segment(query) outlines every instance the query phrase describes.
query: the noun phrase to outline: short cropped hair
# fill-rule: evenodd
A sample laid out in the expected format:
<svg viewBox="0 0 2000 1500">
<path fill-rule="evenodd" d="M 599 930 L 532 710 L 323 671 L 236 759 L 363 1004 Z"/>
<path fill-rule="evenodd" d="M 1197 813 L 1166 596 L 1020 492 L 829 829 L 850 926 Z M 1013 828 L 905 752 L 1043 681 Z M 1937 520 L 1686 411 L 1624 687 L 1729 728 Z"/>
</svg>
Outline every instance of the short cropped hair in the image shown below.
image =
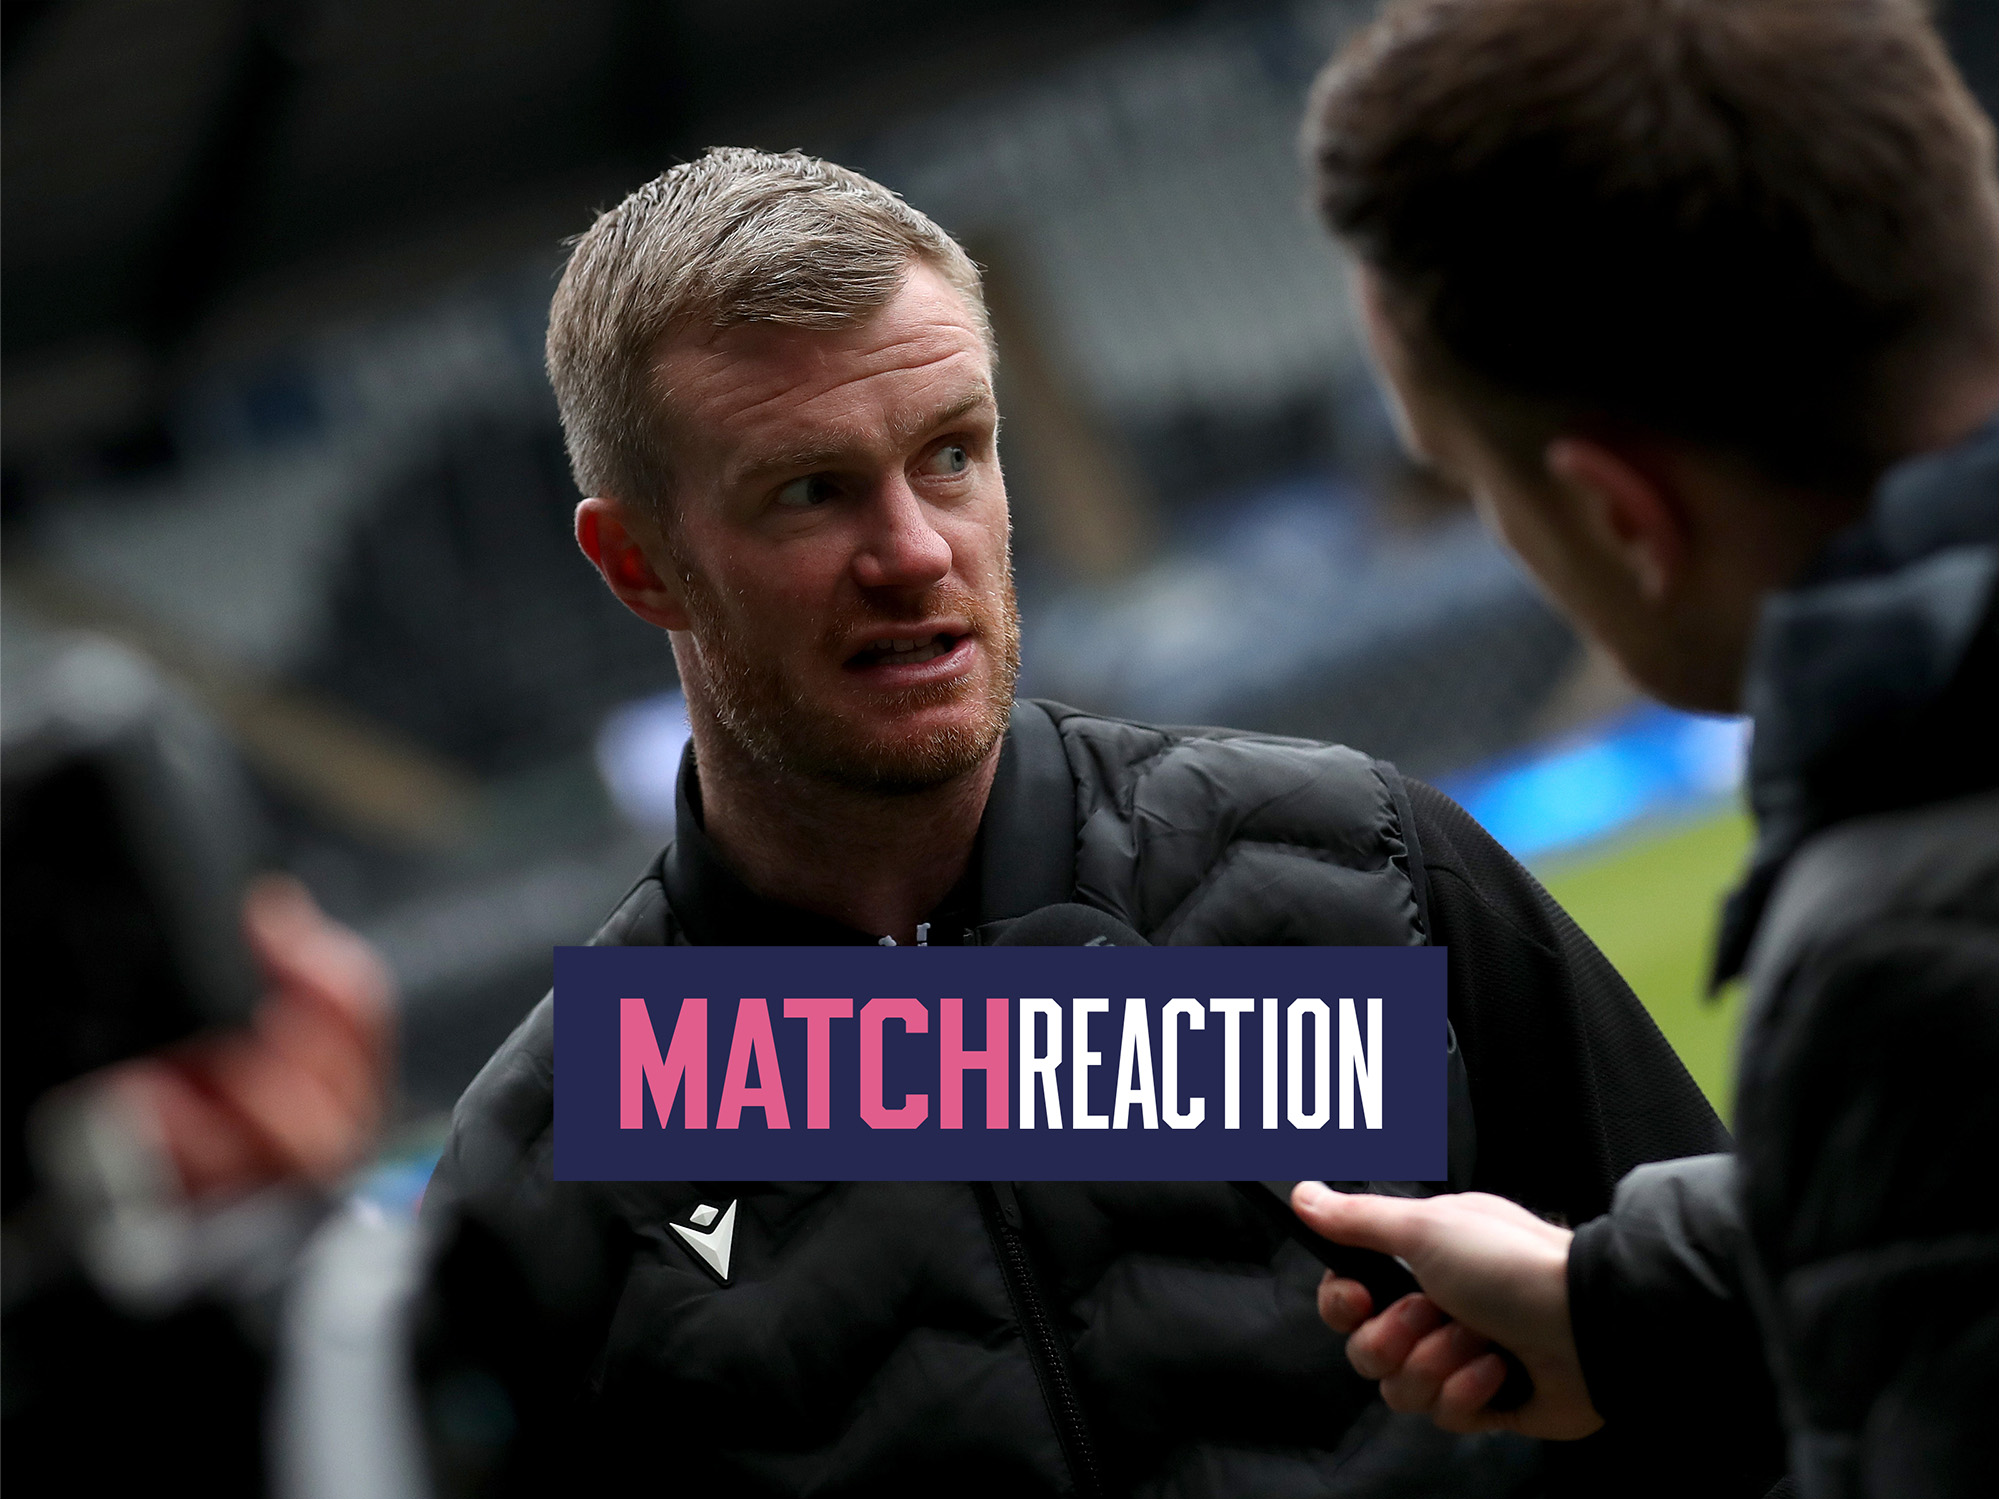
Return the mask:
<svg viewBox="0 0 2000 1500">
<path fill-rule="evenodd" d="M 581 492 L 652 507 L 664 521 L 671 482 L 671 417 L 656 375 L 661 342 L 669 336 L 756 322 L 829 329 L 861 321 L 891 301 L 914 262 L 929 265 L 964 296 L 991 348 L 979 270 L 953 238 L 892 191 L 853 171 L 804 154 L 715 147 L 696 160 L 677 165 L 629 195 L 577 239 L 551 306 L 546 365 L 556 394 L 574 477 Z"/>
<path fill-rule="evenodd" d="M 1993 135 L 1916 0 L 1394 0 L 1324 71 L 1313 93 L 1304 141 L 1325 221 L 1375 275 L 1387 313 L 1425 378 L 1442 377 L 1480 429 L 1538 472 L 1547 439 L 1572 423 L 1636 426 L 1735 453 L 1779 481 L 1858 492 L 1895 453 L 1923 377 L 1955 360 L 1990 359 L 1995 341 Z"/>
</svg>

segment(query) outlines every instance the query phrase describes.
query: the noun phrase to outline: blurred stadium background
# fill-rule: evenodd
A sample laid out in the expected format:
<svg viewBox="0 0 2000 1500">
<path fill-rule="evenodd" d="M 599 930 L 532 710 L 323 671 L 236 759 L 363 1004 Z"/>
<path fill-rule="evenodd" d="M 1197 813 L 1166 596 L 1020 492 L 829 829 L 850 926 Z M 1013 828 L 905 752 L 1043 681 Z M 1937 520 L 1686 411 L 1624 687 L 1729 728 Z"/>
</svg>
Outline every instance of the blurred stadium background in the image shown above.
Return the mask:
<svg viewBox="0 0 2000 1500">
<path fill-rule="evenodd" d="M 1305 85 L 1370 0 L 915 2 L 908 0 L 9 0 L 4 13 L 4 633 L 15 641 L 77 628 L 126 642 L 195 693 L 227 727 L 259 776 L 277 862 L 382 946 L 404 991 L 404 1148 L 377 1182 L 385 1201 L 414 1194 L 443 1110 L 547 984 L 550 946 L 587 936 L 671 826 L 670 774 L 685 730 L 666 644 L 613 603 L 567 538 L 572 491 L 539 358 L 546 306 L 566 236 L 662 166 L 717 142 L 810 149 L 877 175 L 961 236 L 991 272 L 1027 628 L 1025 691 L 1117 713 L 1344 739 L 1442 783 L 1535 867 L 1628 976 L 1708 1091 L 1725 1107 L 1733 1008 L 1701 999 L 1705 935 L 1747 845 L 1739 801 L 1743 729 L 1641 705 L 1541 602 L 1459 499 L 1401 461 L 1346 310 L 1339 266 L 1306 212 L 1294 141 Z M 1991 109 L 1994 8 L 1978 0 L 1943 15 Z"/>
</svg>

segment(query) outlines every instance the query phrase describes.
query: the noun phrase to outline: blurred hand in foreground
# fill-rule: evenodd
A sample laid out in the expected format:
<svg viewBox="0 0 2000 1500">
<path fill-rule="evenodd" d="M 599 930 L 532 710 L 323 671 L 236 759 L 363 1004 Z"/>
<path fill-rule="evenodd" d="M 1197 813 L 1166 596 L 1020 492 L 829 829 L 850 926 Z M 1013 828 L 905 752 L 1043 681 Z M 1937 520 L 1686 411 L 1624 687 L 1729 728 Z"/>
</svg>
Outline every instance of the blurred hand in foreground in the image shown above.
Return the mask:
<svg viewBox="0 0 2000 1500">
<path fill-rule="evenodd" d="M 1317 1293 L 1321 1317 L 1334 1331 L 1348 1335 L 1347 1358 L 1360 1375 L 1379 1382 L 1384 1401 L 1394 1411 L 1426 1414 L 1442 1429 L 1456 1433 L 1509 1430 L 1537 1438 L 1576 1439 L 1604 1425 L 1588 1394 L 1571 1330 L 1567 1293 L 1567 1262 L 1571 1233 L 1500 1197 L 1474 1193 L 1415 1199 L 1334 1192 L 1318 1182 L 1300 1182 L 1293 1192 L 1292 1206 L 1305 1223 L 1332 1241 L 1400 1256 L 1424 1289 L 1378 1311 L 1363 1285 L 1326 1273 Z M 1506 1375 L 1494 1343 L 1519 1357 L 1534 1383 L 1533 1399 L 1510 1413 L 1486 1409 Z"/>
<path fill-rule="evenodd" d="M 101 1083 L 149 1125 L 188 1200 L 221 1200 L 280 1183 L 331 1184 L 368 1157 L 381 1127 L 391 1084 L 394 1036 L 390 981 L 380 958 L 356 933 L 324 916 L 302 884 L 285 876 L 265 876 L 252 885 L 244 900 L 245 939 L 264 976 L 264 995 L 248 1029 L 211 1036 L 107 1070 Z"/>
</svg>

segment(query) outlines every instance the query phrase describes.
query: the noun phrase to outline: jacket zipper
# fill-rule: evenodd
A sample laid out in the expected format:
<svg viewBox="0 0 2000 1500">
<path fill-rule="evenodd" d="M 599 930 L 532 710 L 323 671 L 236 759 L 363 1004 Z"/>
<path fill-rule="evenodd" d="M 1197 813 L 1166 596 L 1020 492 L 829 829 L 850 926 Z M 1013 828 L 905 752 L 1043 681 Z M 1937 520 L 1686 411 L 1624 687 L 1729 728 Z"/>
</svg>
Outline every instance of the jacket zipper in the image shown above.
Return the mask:
<svg viewBox="0 0 2000 1500">
<path fill-rule="evenodd" d="M 1011 1183 L 977 1183 L 972 1185 L 986 1218 L 1011 1303 L 1078 1496 L 1099 1496 L 1105 1491 L 1071 1369 L 1067 1344 L 1050 1319 L 1031 1261 L 1018 1202 Z"/>
</svg>

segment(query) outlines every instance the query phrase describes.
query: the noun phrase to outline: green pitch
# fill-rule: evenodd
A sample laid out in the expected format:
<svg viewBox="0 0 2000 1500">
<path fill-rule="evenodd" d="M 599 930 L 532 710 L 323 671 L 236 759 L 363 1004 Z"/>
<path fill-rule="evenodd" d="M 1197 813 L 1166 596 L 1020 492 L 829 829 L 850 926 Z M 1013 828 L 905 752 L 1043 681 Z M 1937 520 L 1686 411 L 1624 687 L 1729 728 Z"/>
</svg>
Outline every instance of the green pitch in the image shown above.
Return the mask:
<svg viewBox="0 0 2000 1500">
<path fill-rule="evenodd" d="M 1717 1001 L 1706 999 L 1705 988 L 1720 903 L 1743 870 L 1752 838 L 1749 818 L 1734 810 L 1697 821 L 1637 832 L 1603 845 L 1549 860 L 1535 872 L 1628 981 L 1724 1120 L 1731 1117 L 1734 1077 L 1734 1049 L 1742 1002 L 1741 985 L 1731 985 Z"/>
</svg>

